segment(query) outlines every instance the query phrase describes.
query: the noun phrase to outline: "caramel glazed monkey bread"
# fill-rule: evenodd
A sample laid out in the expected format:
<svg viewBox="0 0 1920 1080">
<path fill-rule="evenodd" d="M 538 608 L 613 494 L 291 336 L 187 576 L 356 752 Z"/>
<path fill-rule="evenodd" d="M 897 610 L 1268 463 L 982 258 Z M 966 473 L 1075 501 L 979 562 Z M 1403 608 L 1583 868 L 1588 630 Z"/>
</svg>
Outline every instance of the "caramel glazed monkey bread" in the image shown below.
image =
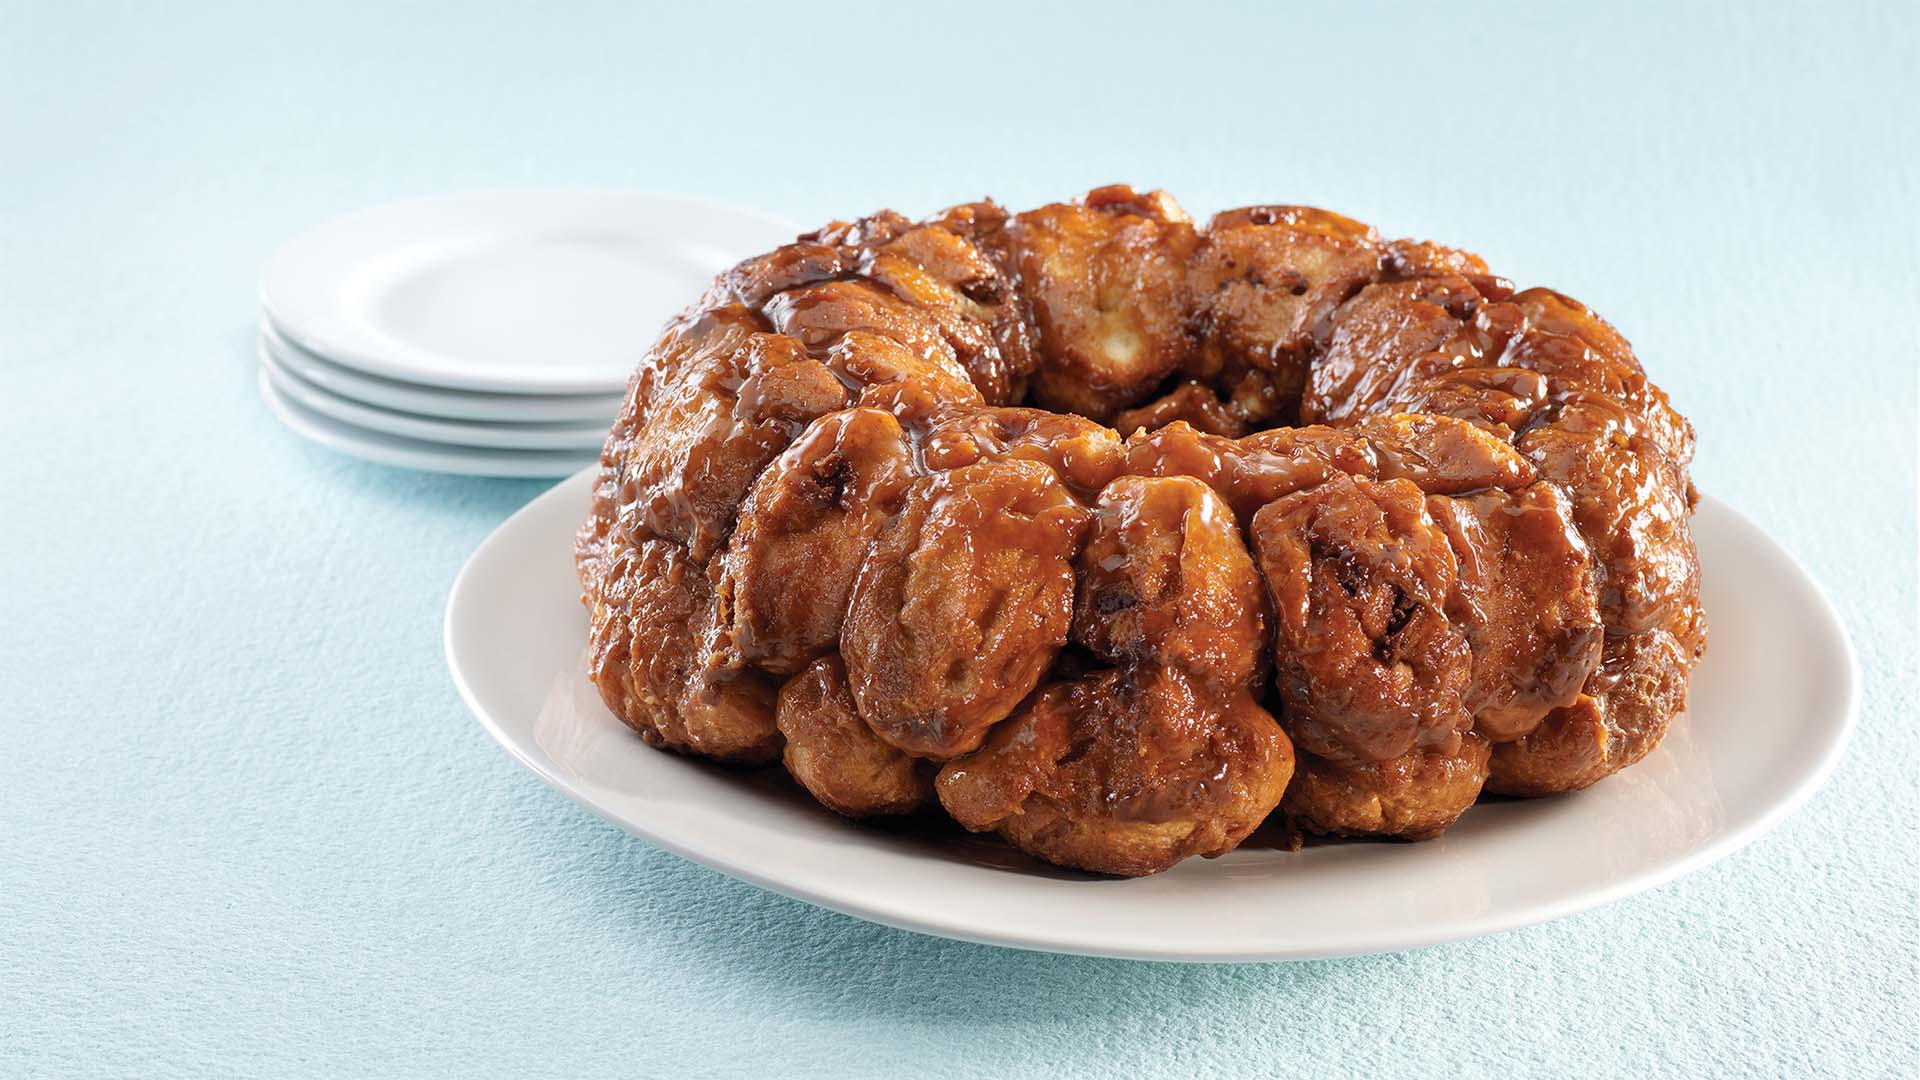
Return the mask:
<svg viewBox="0 0 1920 1080">
<path fill-rule="evenodd" d="M 778 760 L 819 802 L 852 818 L 938 809 L 1045 861 L 1109 874 L 1141 875 L 1233 849 L 1277 809 L 1298 834 L 1433 838 L 1485 792 L 1538 796 L 1583 788 L 1647 755 L 1680 709 L 1706 634 L 1690 525 L 1692 432 L 1614 329 L 1579 302 L 1547 289 L 1517 290 L 1470 253 L 1419 241 L 1383 241 L 1373 228 L 1318 208 L 1272 205 L 1225 211 L 1200 229 L 1168 195 L 1113 186 L 1017 215 L 987 201 L 955 207 L 917 224 L 892 211 L 828 226 L 726 272 L 666 332 L 635 373 L 604 453 L 575 558 L 591 621 L 590 674 L 611 711 L 655 747 L 746 766 Z"/>
</svg>

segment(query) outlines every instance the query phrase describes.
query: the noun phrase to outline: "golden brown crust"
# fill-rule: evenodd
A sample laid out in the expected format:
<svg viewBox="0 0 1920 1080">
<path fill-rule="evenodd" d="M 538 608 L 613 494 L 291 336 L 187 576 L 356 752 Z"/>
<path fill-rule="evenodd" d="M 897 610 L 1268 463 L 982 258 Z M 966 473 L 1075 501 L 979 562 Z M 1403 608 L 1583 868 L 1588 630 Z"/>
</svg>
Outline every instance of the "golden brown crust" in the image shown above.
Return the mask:
<svg viewBox="0 0 1920 1080">
<path fill-rule="evenodd" d="M 733 762 L 783 760 L 807 789 L 843 814 L 891 813 L 927 804 L 927 778 L 942 762 L 937 799 L 953 817 L 1047 860 L 1110 873 L 1153 873 L 1188 855 L 1228 851 L 1279 801 L 1301 829 L 1344 835 L 1432 836 L 1481 791 L 1542 795 L 1589 785 L 1650 752 L 1680 708 L 1706 633 L 1689 522 L 1693 434 L 1614 329 L 1578 302 L 1547 289 L 1517 290 L 1470 253 L 1420 241 L 1384 241 L 1368 226 L 1312 207 L 1260 206 L 1225 212 L 1198 229 L 1166 194 L 1115 186 L 1022 214 L 971 202 L 917 223 L 890 211 L 828 226 L 722 274 L 641 363 L 609 439 L 575 555 L 591 623 L 592 676 L 612 711 L 655 746 Z"/>
<path fill-rule="evenodd" d="M 1097 500 L 1093 530 L 1079 556 L 1077 591 L 1072 633 L 1074 640 L 1110 663 L 1159 664 L 1177 668 L 1205 686 L 1230 693 L 1251 688 L 1261 671 L 1265 604 L 1259 577 L 1228 505 L 1206 485 L 1186 477 L 1157 478 L 1126 476 L 1111 482 Z"/>
<path fill-rule="evenodd" d="M 1151 402 L 1123 411 L 1116 416 L 1113 427 L 1123 437 L 1142 431 L 1153 431 L 1183 420 L 1201 432 L 1235 439 L 1247 434 L 1250 426 L 1241 411 L 1207 384 L 1189 379 Z"/>
<path fill-rule="evenodd" d="M 1103 488 L 1124 469 L 1124 448 L 1112 430 L 1082 417 L 1027 408 L 988 407 L 948 417 L 929 426 L 922 442 L 923 461 L 929 469 L 952 470 L 987 460 L 1020 460 L 1041 463 L 1051 469 L 1057 478 L 1084 500 Z"/>
<path fill-rule="evenodd" d="M 856 407 L 821 418 L 764 472 L 740 510 L 739 521 L 718 568 L 721 638 L 714 645 L 729 668 L 751 663 L 772 674 L 790 675 L 837 646 L 848 601 L 871 539 L 898 509 L 915 477 L 913 453 L 904 430 L 890 412 Z"/>
<path fill-rule="evenodd" d="M 1421 747 L 1450 742 L 1473 723 L 1466 706 L 1473 658 L 1463 630 L 1447 619 L 1446 608 L 1457 587 L 1457 562 L 1445 534 L 1429 516 L 1422 490 L 1409 480 L 1372 481 L 1341 474 L 1323 484 L 1278 499 L 1256 514 L 1250 528 L 1274 613 L 1276 684 L 1291 734 L 1307 753 L 1341 762 L 1388 760 Z"/>
<path fill-rule="evenodd" d="M 1565 497 L 1549 483 L 1538 482 L 1518 492 L 1491 490 L 1463 496 L 1428 495 L 1428 508 L 1457 557 L 1458 583 L 1448 607 L 1448 618 L 1464 629 L 1474 661 L 1466 702 L 1479 734 L 1496 741 L 1518 737 L 1535 728 L 1551 710 L 1572 704 L 1598 660 L 1603 638 L 1591 560 Z"/>
<path fill-rule="evenodd" d="M 997 457 L 925 478 L 911 490 L 901 510 L 876 537 L 851 593 L 840 645 L 860 714 L 881 738 L 909 753 L 942 760 L 973 749 L 1036 686 L 1067 638 L 1074 587 L 1072 559 L 1089 516 L 1047 466 L 1030 460 Z"/>
<path fill-rule="evenodd" d="M 1128 876 L 1156 873 L 1191 855 L 1215 856 L 1235 848 L 1279 804 L 1292 771 L 1292 747 L 1276 723 L 1244 690 L 1222 697 L 1198 688 L 1186 677 L 1162 668 L 1105 671 L 1043 689 L 976 752 L 946 763 L 936 783 L 941 804 L 962 824 L 976 831 L 995 830 L 1017 848 L 1061 865 Z"/>
<path fill-rule="evenodd" d="M 1323 210 L 1297 206 L 1257 206 L 1222 212 L 1211 220 L 1202 249 L 1191 265 L 1189 286 L 1194 295 L 1199 345 L 1187 368 L 1202 379 L 1238 386 L 1248 371 L 1264 373 L 1258 405 L 1243 401 L 1240 413 L 1248 423 L 1294 422 L 1316 344 L 1324 341 L 1335 310 L 1378 273 L 1382 261 L 1379 237 L 1371 227 Z"/>
<path fill-rule="evenodd" d="M 1388 836 L 1421 840 L 1440 834 L 1477 800 L 1488 776 L 1489 744 L 1477 735 L 1460 736 L 1454 748 L 1426 747 L 1392 759 L 1344 766 L 1303 754 L 1282 804 L 1290 819 L 1309 831 L 1334 836 Z"/>
<path fill-rule="evenodd" d="M 614 714 L 652 745 L 741 764 L 757 764 L 772 760 L 780 751 L 780 738 L 773 720 L 773 691 L 767 681 L 752 672 L 716 680 L 701 645 L 712 604 L 705 576 L 680 547 L 664 540 L 648 540 L 615 556 L 613 565 L 604 568 L 606 586 L 589 591 L 592 630 L 589 672 Z"/>
<path fill-rule="evenodd" d="M 655 537 L 681 543 L 702 563 L 724 542 L 736 510 L 749 487 L 797 429 L 815 416 L 845 406 L 846 392 L 840 381 L 785 337 L 757 331 L 758 320 L 746 309 L 730 307 L 696 313 L 678 321 L 631 382 L 627 402 L 602 455 L 618 458 L 619 508 L 636 539 Z"/>
<path fill-rule="evenodd" d="M 1704 648 L 1704 619 L 1696 606 L 1664 628 L 1636 635 L 1607 639 L 1600 663 L 1573 704 L 1556 710 L 1524 738 L 1496 746 L 1487 790 L 1509 795 L 1546 795 L 1581 789 L 1640 760 L 1656 746 L 1676 714 L 1686 705 L 1687 674 Z"/>
<path fill-rule="evenodd" d="M 1187 264 L 1199 240 L 1186 213 L 1162 193 L 1139 196 L 1129 189 L 1101 188 L 1076 204 L 1057 204 L 1015 216 L 1009 231 L 1018 257 L 1019 285 L 1035 316 L 1042 351 L 1049 361 L 1036 371 L 1031 390 L 1038 405 L 1103 421 L 1143 398 L 1189 354 Z"/>
<path fill-rule="evenodd" d="M 828 654 L 788 680 L 779 692 L 776 719 L 785 744 L 782 760 L 789 774 L 823 804 L 848 818 L 906 814 L 932 802 L 931 765 L 885 743 L 860 719 L 839 657 Z"/>
</svg>

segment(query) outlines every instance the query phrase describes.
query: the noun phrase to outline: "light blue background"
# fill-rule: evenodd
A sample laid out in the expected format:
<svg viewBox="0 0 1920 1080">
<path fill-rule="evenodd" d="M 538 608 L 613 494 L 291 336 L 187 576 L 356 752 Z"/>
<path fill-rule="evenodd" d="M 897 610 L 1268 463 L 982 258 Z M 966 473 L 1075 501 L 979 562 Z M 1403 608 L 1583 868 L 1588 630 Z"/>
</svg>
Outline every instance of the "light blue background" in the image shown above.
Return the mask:
<svg viewBox="0 0 1920 1080">
<path fill-rule="evenodd" d="M 836 15 L 819 3 L 644 11 L 636 6 L 21 4 L 0 8 L 0 1075 L 1189 1075 L 1195 1072 L 1435 1075 L 1914 1073 L 1917 993 L 1915 459 L 1918 25 L 1911 5 L 1783 13 L 1737 4 L 1633 12 L 1323 4 L 1295 13 L 1164 4 L 1073 13 L 1032 3 Z M 1516 279 L 1563 287 L 1615 320 L 1701 432 L 1697 482 L 1762 522 L 1826 584 L 1854 634 L 1867 680 L 1860 734 L 1829 787 L 1778 832 L 1724 863 L 1651 893 L 1547 926 L 1405 955 L 1286 966 L 1178 967 L 1032 955 L 905 935 L 767 895 L 631 840 L 543 787 L 485 739 L 445 677 L 437 632 L 447 586 L 466 552 L 540 485 L 428 476 L 357 463 L 302 443 L 272 422 L 255 398 L 250 350 L 255 270 L 278 242 L 326 216 L 403 196 L 514 185 L 615 186 L 709 194 L 811 222 L 891 204 L 912 214 L 989 193 L 1023 207 L 1116 179 L 1169 188 L 1196 211 L 1266 199 L 1325 204 L 1401 233 L 1466 243 Z"/>
</svg>

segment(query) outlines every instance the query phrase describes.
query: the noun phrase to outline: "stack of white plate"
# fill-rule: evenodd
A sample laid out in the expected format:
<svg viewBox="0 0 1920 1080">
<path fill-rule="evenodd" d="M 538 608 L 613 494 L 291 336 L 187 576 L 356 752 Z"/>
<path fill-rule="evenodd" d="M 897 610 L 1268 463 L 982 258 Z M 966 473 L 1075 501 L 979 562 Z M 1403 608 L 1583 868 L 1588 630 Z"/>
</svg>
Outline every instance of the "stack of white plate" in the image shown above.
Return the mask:
<svg viewBox="0 0 1920 1080">
<path fill-rule="evenodd" d="M 260 393 L 273 413 L 295 432 L 333 449 L 389 465 L 484 476 L 559 476 L 592 462 L 619 407 L 626 380 L 670 318 L 701 295 L 715 273 L 746 257 L 792 240 L 797 229 L 767 215 L 683 198 L 616 192 L 511 192 L 452 196 L 394 204 L 332 220 L 294 239 L 269 260 L 261 279 Z"/>
</svg>

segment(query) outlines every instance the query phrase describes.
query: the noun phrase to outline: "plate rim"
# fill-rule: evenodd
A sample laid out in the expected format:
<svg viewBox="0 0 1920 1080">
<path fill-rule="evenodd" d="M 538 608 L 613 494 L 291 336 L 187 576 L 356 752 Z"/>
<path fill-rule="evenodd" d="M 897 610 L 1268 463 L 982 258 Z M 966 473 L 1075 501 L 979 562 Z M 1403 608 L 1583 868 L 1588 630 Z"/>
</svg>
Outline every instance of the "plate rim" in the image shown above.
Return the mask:
<svg viewBox="0 0 1920 1080">
<path fill-rule="evenodd" d="M 255 382 L 258 393 L 269 413 L 287 430 L 306 441 L 348 457 L 388 467 L 403 468 L 423 472 L 491 478 L 542 479 L 570 476 L 579 471 L 579 464 L 598 455 L 596 450 L 575 452 L 550 449 L 513 450 L 440 444 L 359 427 L 326 415 L 280 393 L 265 368 L 255 364 Z M 390 443 L 418 444 L 414 446 L 395 446 Z"/>
<path fill-rule="evenodd" d="M 285 369 L 332 393 L 373 406 L 443 419 L 473 421 L 613 422 L 626 394 L 529 394 L 468 390 L 413 383 L 367 372 L 336 363 L 293 342 L 262 312 L 258 321 L 257 338 Z"/>
<path fill-rule="evenodd" d="M 1363 945 L 1257 950 L 1117 943 L 1022 933 L 1017 926 L 987 934 L 884 904 L 854 901 L 723 858 L 615 815 L 520 747 L 482 702 L 462 670 L 455 645 L 457 618 L 473 569 L 488 548 L 514 525 L 577 485 L 589 491 L 597 466 L 590 466 L 554 483 L 504 520 L 463 561 L 450 586 L 442 627 L 442 645 L 451 678 L 461 699 L 489 736 L 512 758 L 547 784 L 601 819 L 657 847 L 735 879 L 828 910 L 897 929 L 947 939 L 1048 953 L 1118 959 L 1189 963 L 1261 963 L 1329 959 L 1414 950 L 1525 928 L 1587 911 L 1654 889 L 1733 855 L 1765 835 L 1804 806 L 1832 775 L 1855 736 L 1863 686 L 1857 652 L 1838 610 L 1825 590 L 1794 554 L 1734 506 L 1705 493 L 1700 500 L 1734 519 L 1794 569 L 1843 657 L 1845 676 L 1837 732 L 1790 787 L 1747 822 L 1728 829 L 1671 861 L 1568 896 L 1448 921 L 1433 929 L 1420 925 L 1385 931 Z"/>
<path fill-rule="evenodd" d="M 514 368 L 474 371 L 439 365 L 420 365 L 396 361 L 354 334 L 340 336 L 324 332 L 305 317 L 287 318 L 290 305 L 284 304 L 288 276 L 311 271 L 313 249 L 326 245 L 331 235 L 362 228 L 385 217 L 424 213 L 462 213 L 491 204 L 550 202 L 651 204 L 735 219 L 744 226 L 763 227 L 789 242 L 802 228 L 770 212 L 698 195 L 635 189 L 580 187 L 514 187 L 441 193 L 394 200 L 333 216 L 301 231 L 275 249 L 263 263 L 257 279 L 256 296 L 261 310 L 289 342 L 356 370 L 389 379 L 440 388 L 539 396 L 619 393 L 625 388 L 627 371 L 620 376 L 559 372 L 549 368 Z"/>
<path fill-rule="evenodd" d="M 263 339 L 256 342 L 256 354 L 260 367 L 280 394 L 332 420 L 379 434 L 461 448 L 511 451 L 542 450 L 596 452 L 603 444 L 612 421 L 485 421 L 444 418 L 387 408 L 347 397 L 307 380 L 285 365 Z"/>
</svg>

